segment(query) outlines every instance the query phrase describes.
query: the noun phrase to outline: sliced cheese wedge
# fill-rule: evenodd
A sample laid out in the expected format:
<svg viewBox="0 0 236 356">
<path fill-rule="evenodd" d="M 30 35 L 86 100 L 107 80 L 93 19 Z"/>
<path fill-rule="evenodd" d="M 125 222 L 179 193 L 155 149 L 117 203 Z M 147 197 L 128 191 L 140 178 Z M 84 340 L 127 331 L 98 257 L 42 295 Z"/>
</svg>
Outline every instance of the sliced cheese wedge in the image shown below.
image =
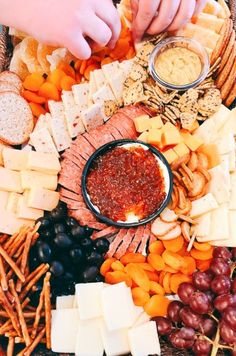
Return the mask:
<svg viewBox="0 0 236 356">
<path fill-rule="evenodd" d="M 114 331 L 110 331 L 108 330 L 104 321 L 101 321 L 100 328 L 102 340 L 104 347 L 106 355 L 107 356 L 125 355 L 130 353 L 130 349 L 128 337 L 128 329 L 122 329 Z"/>
<path fill-rule="evenodd" d="M 76 295 L 77 303 L 79 306 L 79 315 L 81 320 L 85 320 L 90 319 L 97 318 L 102 316 L 102 308 L 100 298 L 101 293 L 104 287 L 104 283 L 100 282 L 102 283 L 89 283 L 85 284 L 85 283 L 76 284 Z"/>
<path fill-rule="evenodd" d="M 52 132 L 53 139 L 56 145 L 58 152 L 60 152 L 68 148 L 71 144 L 71 139 L 68 130 L 66 122 L 66 120 L 64 112 L 64 107 L 62 102 L 57 102 L 49 100 L 51 101 L 48 102 L 50 113 L 51 113 L 50 118 L 50 124 Z"/>
<path fill-rule="evenodd" d="M 28 155 L 27 169 L 40 172 L 47 174 L 57 175 L 61 169 L 60 163 L 57 155 L 52 153 L 47 153 L 31 151 Z"/>
<path fill-rule="evenodd" d="M 23 189 L 30 189 L 36 185 L 38 187 L 45 188 L 51 190 L 56 190 L 57 186 L 58 178 L 57 180 L 57 175 L 45 174 L 45 173 L 27 170 L 24 170 L 20 172 L 22 185 Z"/>
<path fill-rule="evenodd" d="M 85 130 L 81 117 L 81 111 L 82 111 L 79 106 L 75 103 L 74 94 L 70 91 L 63 91 L 62 94 L 62 101 L 64 106 L 64 110 L 68 129 L 71 138 L 74 138 L 81 134 L 85 132 Z"/>
<path fill-rule="evenodd" d="M 60 193 L 49 190 L 35 186 L 29 191 L 28 197 L 27 204 L 28 207 L 38 209 L 49 211 L 52 211 L 58 205 L 59 201 L 59 194 Z"/>
<path fill-rule="evenodd" d="M 155 322 L 154 321 L 150 321 L 144 324 L 133 328 L 129 330 L 128 334 L 131 351 L 132 356 L 141 356 L 156 355 L 160 355 L 161 353 L 159 340 Z"/>
<path fill-rule="evenodd" d="M 210 243 L 214 246 L 223 246 L 235 248 L 236 246 L 236 211 L 229 211 L 229 218 L 230 234 L 229 238 L 224 240 L 213 241 Z"/>
<path fill-rule="evenodd" d="M 235 144 L 234 137 L 233 133 L 229 133 L 224 135 L 219 134 L 219 136 L 214 142 L 216 145 L 218 149 L 219 154 L 223 155 L 224 154 L 230 153 L 231 151 L 235 150 Z"/>
<path fill-rule="evenodd" d="M 231 191 L 230 196 L 229 209 L 232 210 L 236 210 L 236 172 L 234 172 L 234 173 L 230 175 L 231 185 Z"/>
<path fill-rule="evenodd" d="M 98 69 L 93 72 L 94 80 L 96 84 L 96 87 L 99 88 L 103 87 L 106 83 L 106 79 L 105 77 L 102 69 Z"/>
<path fill-rule="evenodd" d="M 213 236 L 215 240 L 220 240 L 229 238 L 230 234 L 229 219 L 229 214 L 228 207 L 226 206 L 221 206 L 213 211 L 212 210 L 211 217 L 212 221 L 211 226 L 211 230 L 210 235 Z"/>
<path fill-rule="evenodd" d="M 17 205 L 16 213 L 18 218 L 20 218 L 30 220 L 36 220 L 44 216 L 44 211 L 39 209 L 31 208 L 28 207 L 26 197 L 25 197 L 22 195 L 19 199 Z"/>
<path fill-rule="evenodd" d="M 80 111 L 82 111 L 88 108 L 88 104 L 89 88 L 89 84 L 87 83 L 82 83 L 84 84 L 79 84 L 72 86 L 72 92 L 74 96 L 75 103 L 76 103 Z"/>
<path fill-rule="evenodd" d="M 92 96 L 93 101 L 96 105 L 96 103 L 100 104 L 104 104 L 104 102 L 110 100 L 114 101 L 116 100 L 111 88 L 109 84 L 106 83 L 106 84 L 97 90 Z"/>
<path fill-rule="evenodd" d="M 37 130 L 35 131 L 30 134 L 30 138 L 32 146 L 34 146 L 35 150 L 39 152 L 48 153 L 52 153 L 59 157 L 59 155 L 57 151 L 57 149 L 50 134 L 48 129 L 47 128 L 43 128 L 39 130 Z"/>
<path fill-rule="evenodd" d="M 192 208 L 190 212 L 190 217 L 194 219 L 215 209 L 218 207 L 218 204 L 216 200 L 212 194 L 210 193 L 207 194 L 201 198 L 192 202 Z"/>
</svg>

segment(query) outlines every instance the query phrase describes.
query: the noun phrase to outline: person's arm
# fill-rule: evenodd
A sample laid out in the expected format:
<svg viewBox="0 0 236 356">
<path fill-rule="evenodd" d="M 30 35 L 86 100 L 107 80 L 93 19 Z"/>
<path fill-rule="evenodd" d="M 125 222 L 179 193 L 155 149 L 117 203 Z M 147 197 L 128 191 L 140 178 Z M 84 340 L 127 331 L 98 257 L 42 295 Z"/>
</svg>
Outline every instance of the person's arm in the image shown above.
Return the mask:
<svg viewBox="0 0 236 356">
<path fill-rule="evenodd" d="M 89 58 L 91 54 L 91 49 L 88 42 L 92 41 L 102 46 L 110 45 L 111 47 L 115 45 L 120 33 L 121 27 L 119 15 L 111 0 L 104 0 L 100 1 L 94 0 L 0 0 L 0 23 L 9 26 L 14 27 L 31 35 L 41 42 L 52 45 L 66 47 L 77 57 L 83 59 Z"/>
</svg>

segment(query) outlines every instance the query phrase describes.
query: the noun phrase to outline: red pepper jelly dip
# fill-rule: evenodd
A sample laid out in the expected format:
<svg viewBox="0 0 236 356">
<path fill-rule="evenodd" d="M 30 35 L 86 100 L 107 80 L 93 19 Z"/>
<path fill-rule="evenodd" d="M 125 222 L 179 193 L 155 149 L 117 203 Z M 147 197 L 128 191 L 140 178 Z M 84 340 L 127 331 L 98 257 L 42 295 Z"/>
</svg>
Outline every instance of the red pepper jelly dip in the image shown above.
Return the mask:
<svg viewBox="0 0 236 356">
<path fill-rule="evenodd" d="M 158 160 L 150 150 L 139 146 L 124 145 L 113 148 L 95 160 L 88 173 L 86 184 L 91 203 L 99 209 L 100 214 L 114 221 L 129 222 L 135 222 L 146 218 L 154 213 L 162 204 L 166 197 L 165 181 Z M 136 221 L 129 221 L 129 217 L 136 218 Z"/>
</svg>

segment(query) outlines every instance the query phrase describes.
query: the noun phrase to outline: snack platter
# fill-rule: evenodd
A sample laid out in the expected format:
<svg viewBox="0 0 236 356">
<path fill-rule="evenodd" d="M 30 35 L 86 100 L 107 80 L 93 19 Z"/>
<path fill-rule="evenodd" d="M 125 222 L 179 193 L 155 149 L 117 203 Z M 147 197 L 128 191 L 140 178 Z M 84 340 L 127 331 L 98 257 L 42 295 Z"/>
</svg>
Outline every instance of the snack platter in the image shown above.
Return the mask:
<svg viewBox="0 0 236 356">
<path fill-rule="evenodd" d="M 172 34 L 166 33 L 146 38 L 139 44 L 133 44 L 131 28 L 132 14 L 129 0 L 122 0 L 118 5 L 123 29 L 115 49 L 97 48 L 88 61 L 81 61 L 71 55 L 67 49 L 46 46 L 13 28 L 9 28 L 13 49 L 8 65 L 6 52 L 0 52 L 0 355 L 74 354 L 79 356 L 160 355 L 207 355 L 234 354 L 236 345 L 236 111 L 234 107 L 236 96 L 236 45 L 233 13 L 224 0 L 208 0 L 205 9 L 183 28 Z"/>
</svg>

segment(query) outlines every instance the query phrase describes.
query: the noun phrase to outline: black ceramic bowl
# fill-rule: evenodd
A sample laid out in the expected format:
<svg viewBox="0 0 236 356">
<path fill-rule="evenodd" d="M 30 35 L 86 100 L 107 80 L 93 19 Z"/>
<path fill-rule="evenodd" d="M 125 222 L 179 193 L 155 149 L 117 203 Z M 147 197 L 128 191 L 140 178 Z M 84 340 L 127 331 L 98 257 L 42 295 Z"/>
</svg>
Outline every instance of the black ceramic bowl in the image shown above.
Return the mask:
<svg viewBox="0 0 236 356">
<path fill-rule="evenodd" d="M 82 175 L 82 192 L 85 202 L 88 207 L 99 220 L 109 225 L 126 228 L 133 227 L 148 223 L 159 215 L 164 209 L 168 204 L 171 198 L 173 183 L 172 173 L 169 164 L 165 158 L 157 149 L 152 146 L 141 141 L 128 139 L 123 139 L 110 142 L 104 145 L 95 151 L 88 160 L 84 168 Z M 137 222 L 126 222 L 114 221 L 105 216 L 101 214 L 91 201 L 87 189 L 87 176 L 94 161 L 99 157 L 103 155 L 112 149 L 118 146 L 123 146 L 128 144 L 137 144 L 144 147 L 149 149 L 157 158 L 159 165 L 160 166 L 165 180 L 166 192 L 166 198 L 158 209 L 152 214 L 143 219 L 142 219 Z"/>
</svg>

